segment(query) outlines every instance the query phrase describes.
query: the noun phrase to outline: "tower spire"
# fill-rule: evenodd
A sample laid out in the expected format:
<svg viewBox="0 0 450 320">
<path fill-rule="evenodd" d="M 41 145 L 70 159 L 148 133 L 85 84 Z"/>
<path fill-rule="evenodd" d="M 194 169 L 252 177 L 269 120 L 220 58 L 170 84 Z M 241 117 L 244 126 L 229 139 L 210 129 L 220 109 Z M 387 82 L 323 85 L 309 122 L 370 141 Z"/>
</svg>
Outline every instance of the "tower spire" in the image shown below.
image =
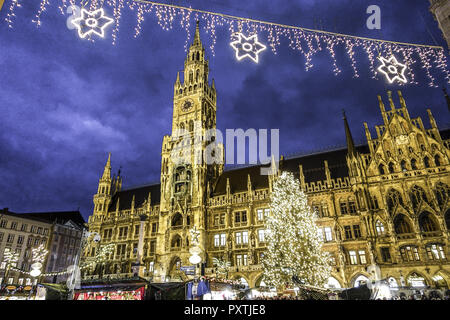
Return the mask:
<svg viewBox="0 0 450 320">
<path fill-rule="evenodd" d="M 343 110 L 343 117 L 345 130 L 347 146 L 348 151 L 348 155 L 353 156 L 356 154 L 354 143 L 349 126 L 347 120 L 345 112 L 345 110 Z"/>
<path fill-rule="evenodd" d="M 193 46 L 200 46 L 202 45 L 200 37 L 199 25 L 199 21 L 197 19 L 196 24 L 196 29 L 194 37 Z"/>
<path fill-rule="evenodd" d="M 108 155 L 107 163 L 106 163 L 102 177 L 102 179 L 111 179 L 111 152 L 109 152 Z"/>
</svg>

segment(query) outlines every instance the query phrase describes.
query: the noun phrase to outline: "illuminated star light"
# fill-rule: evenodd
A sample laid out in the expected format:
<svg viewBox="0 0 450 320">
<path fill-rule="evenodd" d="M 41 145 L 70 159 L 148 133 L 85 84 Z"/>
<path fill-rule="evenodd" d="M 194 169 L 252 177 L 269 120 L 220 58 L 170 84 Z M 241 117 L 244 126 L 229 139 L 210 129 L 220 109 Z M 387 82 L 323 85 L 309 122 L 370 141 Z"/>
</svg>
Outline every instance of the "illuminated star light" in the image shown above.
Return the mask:
<svg viewBox="0 0 450 320">
<path fill-rule="evenodd" d="M 242 33 L 238 33 L 239 40 L 237 40 L 229 44 L 236 50 L 236 58 L 239 60 L 245 59 L 243 58 L 248 57 L 256 63 L 258 63 L 258 54 L 263 51 L 266 50 L 266 46 L 259 42 L 256 34 L 251 36 L 247 38 Z"/>
<path fill-rule="evenodd" d="M 72 23 L 77 27 L 80 38 L 85 38 L 85 37 L 94 33 L 103 38 L 105 34 L 104 31 L 105 28 L 115 20 L 104 15 L 103 7 L 94 11 L 90 12 L 85 9 L 81 9 L 81 17 L 72 20 Z"/>
<path fill-rule="evenodd" d="M 384 74 L 389 82 L 389 83 L 393 83 L 396 80 L 403 83 L 407 83 L 407 80 L 404 74 L 407 68 L 408 67 L 404 64 L 399 63 L 395 57 L 391 55 L 390 59 L 387 59 L 383 57 L 378 57 L 378 58 L 382 63 L 382 64 L 378 69 L 378 71 Z"/>
</svg>

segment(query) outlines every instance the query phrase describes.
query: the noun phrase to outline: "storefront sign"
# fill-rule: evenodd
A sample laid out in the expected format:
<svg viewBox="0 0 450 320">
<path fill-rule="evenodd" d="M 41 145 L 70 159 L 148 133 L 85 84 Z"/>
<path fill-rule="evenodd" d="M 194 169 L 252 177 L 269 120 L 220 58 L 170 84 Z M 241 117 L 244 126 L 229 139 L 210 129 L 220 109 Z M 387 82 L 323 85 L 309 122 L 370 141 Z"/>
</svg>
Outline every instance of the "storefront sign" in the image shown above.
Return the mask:
<svg viewBox="0 0 450 320">
<path fill-rule="evenodd" d="M 195 266 L 183 266 L 179 269 L 182 271 L 187 275 L 195 275 Z"/>
</svg>

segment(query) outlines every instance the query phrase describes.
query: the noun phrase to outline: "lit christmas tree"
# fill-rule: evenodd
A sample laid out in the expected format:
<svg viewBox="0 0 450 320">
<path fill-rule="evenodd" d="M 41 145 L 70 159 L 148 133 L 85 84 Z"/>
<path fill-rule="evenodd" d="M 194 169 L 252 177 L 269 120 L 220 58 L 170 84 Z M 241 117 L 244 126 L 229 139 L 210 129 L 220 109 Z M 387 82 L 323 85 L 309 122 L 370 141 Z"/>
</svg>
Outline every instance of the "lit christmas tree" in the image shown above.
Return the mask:
<svg viewBox="0 0 450 320">
<path fill-rule="evenodd" d="M 266 239 L 268 246 L 263 260 L 264 280 L 268 285 L 279 288 L 293 284 L 293 277 L 306 285 L 323 287 L 330 275 L 329 258 L 328 253 L 322 251 L 322 242 L 316 222 L 317 217 L 307 203 L 307 197 L 300 187 L 299 183 L 291 173 L 283 172 L 274 182 L 271 198 L 271 207 L 270 214 L 266 218 Z"/>
</svg>

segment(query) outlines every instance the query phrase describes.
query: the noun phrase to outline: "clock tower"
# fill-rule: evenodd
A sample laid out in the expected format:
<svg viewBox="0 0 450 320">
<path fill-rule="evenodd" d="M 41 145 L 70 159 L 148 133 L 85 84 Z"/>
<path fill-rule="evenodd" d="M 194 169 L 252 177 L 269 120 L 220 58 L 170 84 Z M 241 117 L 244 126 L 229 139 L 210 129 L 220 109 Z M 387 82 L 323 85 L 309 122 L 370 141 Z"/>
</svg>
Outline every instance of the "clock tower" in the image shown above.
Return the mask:
<svg viewBox="0 0 450 320">
<path fill-rule="evenodd" d="M 189 267 L 190 229 L 195 226 L 200 232 L 199 246 L 202 251 L 201 257 L 206 260 L 205 250 L 206 246 L 206 210 L 208 191 L 223 168 L 223 164 L 205 164 L 205 157 L 207 148 L 215 139 L 204 134 L 208 131 L 215 134 L 216 124 L 216 92 L 214 80 L 210 83 L 208 78 L 209 70 L 209 61 L 205 59 L 205 50 L 200 39 L 199 25 L 197 21 L 194 39 L 188 51 L 184 64 L 184 70 L 181 78 L 179 71 L 174 86 L 172 134 L 164 137 L 162 146 L 161 161 L 161 194 L 159 228 L 157 244 L 160 254 L 161 275 L 175 277 L 181 274 L 179 269 L 181 265 Z M 217 150 L 223 159 L 223 145 L 218 145 Z"/>
</svg>

